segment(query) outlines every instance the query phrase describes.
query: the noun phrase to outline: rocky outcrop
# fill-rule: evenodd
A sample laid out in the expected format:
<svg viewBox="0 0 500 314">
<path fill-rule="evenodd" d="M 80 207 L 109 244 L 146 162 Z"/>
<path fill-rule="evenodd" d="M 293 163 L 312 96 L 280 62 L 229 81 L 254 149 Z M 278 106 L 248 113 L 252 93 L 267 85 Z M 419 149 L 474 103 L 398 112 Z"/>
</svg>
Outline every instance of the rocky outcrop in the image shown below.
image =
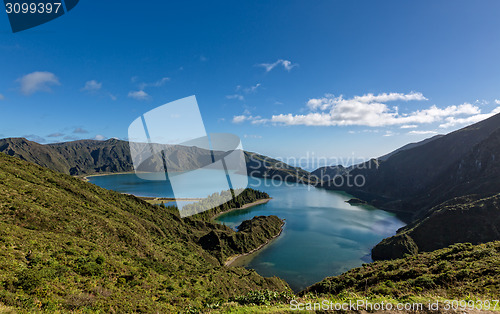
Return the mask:
<svg viewBox="0 0 500 314">
<path fill-rule="evenodd" d="M 276 216 L 257 216 L 249 220 L 243 221 L 236 232 L 228 228 L 219 227 L 218 230 L 212 230 L 199 238 L 198 243 L 202 248 L 208 251 L 222 261 L 231 255 L 247 253 L 252 251 L 267 243 L 271 239 L 280 234 L 284 221 Z"/>
</svg>

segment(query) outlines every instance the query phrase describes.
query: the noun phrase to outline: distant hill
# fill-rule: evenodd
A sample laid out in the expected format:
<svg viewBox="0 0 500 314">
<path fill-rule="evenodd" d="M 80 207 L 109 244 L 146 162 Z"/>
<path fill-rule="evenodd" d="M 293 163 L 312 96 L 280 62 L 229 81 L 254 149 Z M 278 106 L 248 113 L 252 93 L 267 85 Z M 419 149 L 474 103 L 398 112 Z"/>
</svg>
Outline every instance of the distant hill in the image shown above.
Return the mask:
<svg viewBox="0 0 500 314">
<path fill-rule="evenodd" d="M 124 172 L 133 171 L 133 165 L 128 144 L 127 142 L 114 139 L 104 141 L 84 140 L 62 143 L 44 145 L 33 142 L 23 138 L 7 138 L 5 139 L 0 139 L 0 151 L 8 155 L 16 157 L 62 173 L 73 175 L 91 174 L 105 172 Z"/>
<path fill-rule="evenodd" d="M 148 204 L 135 197 L 103 189 L 79 179 L 0 153 L 0 311 L 5 306 L 25 312 L 49 311 L 108 312 L 157 312 L 164 313 L 203 309 L 253 291 L 272 291 L 278 295 L 289 290 L 288 285 L 278 278 L 263 278 L 253 271 L 238 267 L 225 268 L 223 261 L 226 257 L 254 249 L 279 232 L 282 221 L 276 217 L 258 217 L 243 224 L 240 232 L 235 232 L 228 227 L 194 218 L 180 219 L 176 210 Z"/>
<path fill-rule="evenodd" d="M 0 152 L 37 164 L 62 173 L 73 175 L 86 175 L 100 173 L 113 173 L 134 171 L 133 163 L 128 142 L 115 139 L 110 139 L 105 141 L 83 140 L 43 145 L 21 138 L 0 139 Z M 291 166 L 272 158 L 251 152 L 244 152 L 247 165 L 248 174 L 255 177 L 268 177 L 280 180 L 309 183 L 309 172 L 299 168 Z M 169 171 L 175 171 L 196 169 L 211 163 L 212 156 L 210 151 L 196 147 L 191 147 L 175 145 L 161 146 L 165 153 L 166 166 Z M 162 169 L 163 165 L 154 161 L 148 161 L 149 169 Z M 222 152 L 214 151 L 215 157 L 222 156 Z"/>
</svg>

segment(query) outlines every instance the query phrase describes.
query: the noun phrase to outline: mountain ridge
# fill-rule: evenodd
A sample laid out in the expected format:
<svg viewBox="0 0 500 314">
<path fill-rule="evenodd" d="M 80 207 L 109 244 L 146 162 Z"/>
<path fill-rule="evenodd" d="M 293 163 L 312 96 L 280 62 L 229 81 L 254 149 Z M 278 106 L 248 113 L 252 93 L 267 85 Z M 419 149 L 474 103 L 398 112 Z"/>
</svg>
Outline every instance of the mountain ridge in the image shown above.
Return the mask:
<svg viewBox="0 0 500 314">
<path fill-rule="evenodd" d="M 342 190 L 371 203 L 379 208 L 391 211 L 410 213 L 414 220 L 423 212 L 451 198 L 476 193 L 470 186 L 466 189 L 449 194 L 445 199 L 437 197 L 429 200 L 427 195 L 433 190 L 438 191 L 440 182 L 449 182 L 449 178 L 457 176 L 459 168 L 471 169 L 475 167 L 473 160 L 467 156 L 479 145 L 487 146 L 489 142 L 497 140 L 500 127 L 500 113 L 490 118 L 448 134 L 419 146 L 404 150 L 392 155 L 385 161 L 374 159 L 354 167 L 348 172 L 352 176 L 363 176 L 367 183 L 361 187 L 350 187 L 344 186 L 338 187 L 328 183 L 320 184 L 327 189 Z M 463 179 L 458 178 L 453 184 L 455 185 L 463 183 Z M 490 189 L 490 193 L 500 192 L 500 189 Z M 490 167 L 497 169 L 495 164 Z"/>
<path fill-rule="evenodd" d="M 59 172 L 76 176 L 104 173 L 134 172 L 134 166 L 130 151 L 129 142 L 116 139 L 110 139 L 105 141 L 91 140 L 82 140 L 43 145 L 23 138 L 6 138 L 0 140 L 0 152 L 40 165 Z M 260 154 L 243 151 L 248 175 L 256 177 L 267 177 L 279 180 L 308 183 L 313 183 L 308 172 L 300 168 L 291 166 L 278 160 Z M 175 171 L 198 169 L 211 163 L 213 152 L 193 146 L 165 145 L 162 148 L 165 153 L 165 158 L 167 169 Z M 146 161 L 146 168 L 151 169 L 163 169 L 163 164 L 156 164 L 152 161 Z M 223 152 L 213 151 L 215 158 L 225 155 Z"/>
</svg>

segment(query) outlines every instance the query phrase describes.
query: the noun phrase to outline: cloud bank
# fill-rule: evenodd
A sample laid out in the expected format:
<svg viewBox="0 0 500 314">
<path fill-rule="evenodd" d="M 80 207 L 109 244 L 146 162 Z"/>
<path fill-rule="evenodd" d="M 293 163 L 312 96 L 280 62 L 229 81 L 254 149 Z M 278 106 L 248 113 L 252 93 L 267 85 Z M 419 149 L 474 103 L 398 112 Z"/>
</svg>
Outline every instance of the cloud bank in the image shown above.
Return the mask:
<svg viewBox="0 0 500 314">
<path fill-rule="evenodd" d="M 292 113 L 274 115 L 269 119 L 256 119 L 252 117 L 243 115 L 234 117 L 239 122 L 250 120 L 254 123 L 272 123 L 278 125 L 332 126 L 362 126 L 375 127 L 394 126 L 398 125 L 402 128 L 415 128 L 420 124 L 441 123 L 440 128 L 448 128 L 463 124 L 478 122 L 500 112 L 500 106 L 489 113 L 482 113 L 479 107 L 468 103 L 440 108 L 435 105 L 408 113 L 400 113 L 398 106 L 390 106 L 386 103 L 393 102 L 426 101 L 427 99 L 422 93 L 412 92 L 407 94 L 397 93 L 367 94 L 350 98 L 328 94 L 321 98 L 312 98 L 307 103 L 308 113 L 302 114 L 290 114 Z"/>
</svg>

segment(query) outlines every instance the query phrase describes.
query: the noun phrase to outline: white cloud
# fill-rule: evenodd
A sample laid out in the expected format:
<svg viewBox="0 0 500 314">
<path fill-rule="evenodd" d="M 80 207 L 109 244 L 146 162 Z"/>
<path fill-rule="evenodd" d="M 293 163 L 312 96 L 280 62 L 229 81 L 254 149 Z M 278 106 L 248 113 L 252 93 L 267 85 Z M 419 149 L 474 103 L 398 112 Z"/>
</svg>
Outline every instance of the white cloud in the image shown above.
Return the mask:
<svg viewBox="0 0 500 314">
<path fill-rule="evenodd" d="M 237 115 L 239 116 L 234 116 L 232 122 L 238 124 L 236 123 L 241 123 L 247 120 L 247 116 L 243 115 Z"/>
<path fill-rule="evenodd" d="M 438 132 L 429 130 L 430 131 L 411 131 L 407 134 L 416 135 L 423 135 L 438 134 Z"/>
<path fill-rule="evenodd" d="M 284 68 L 288 71 L 289 71 L 295 67 L 299 65 L 297 64 L 292 64 L 290 61 L 286 60 L 282 60 L 282 64 Z"/>
<path fill-rule="evenodd" d="M 149 94 L 142 90 L 138 90 L 140 91 L 131 91 L 128 93 L 128 97 L 133 98 L 137 100 L 146 100 L 150 98 Z"/>
<path fill-rule="evenodd" d="M 331 108 L 336 105 L 341 104 L 352 104 L 359 103 L 363 104 L 380 103 L 394 101 L 419 101 L 428 100 L 420 93 L 412 92 L 408 94 L 396 93 L 384 93 L 376 95 L 370 93 L 362 96 L 356 96 L 351 99 L 344 99 L 343 96 L 336 97 L 330 94 L 325 95 L 325 97 L 317 99 L 310 99 L 306 105 L 312 110 L 325 110 Z"/>
<path fill-rule="evenodd" d="M 265 121 L 259 116 L 252 116 L 250 115 L 244 114 L 242 115 L 234 116 L 232 120 L 232 122 L 236 124 L 241 123 L 246 121 L 250 121 L 253 124 L 257 124 L 262 123 Z"/>
<path fill-rule="evenodd" d="M 244 96 L 239 94 L 236 94 L 232 95 L 227 95 L 226 98 L 229 99 L 237 99 L 241 101 L 245 100 L 244 99 Z"/>
<path fill-rule="evenodd" d="M 26 95 L 30 95 L 38 91 L 51 92 L 50 85 L 60 85 L 59 78 L 58 80 L 57 76 L 50 72 L 34 72 L 29 74 L 28 74 L 17 80 L 20 84 L 20 88 L 22 93 Z"/>
<path fill-rule="evenodd" d="M 252 93 L 256 92 L 256 91 L 261 85 L 262 84 L 258 83 L 255 85 L 245 89 L 245 92 L 248 93 Z"/>
<path fill-rule="evenodd" d="M 0 100 L 4 100 L 5 99 L 4 95 L 0 94 Z"/>
<path fill-rule="evenodd" d="M 486 100 L 482 99 L 483 100 L 476 99 L 474 103 L 478 105 L 487 105 L 490 103 Z"/>
<path fill-rule="evenodd" d="M 94 140 L 98 140 L 101 141 L 106 139 L 106 137 L 102 135 L 99 134 L 95 136 L 94 139 Z"/>
<path fill-rule="evenodd" d="M 295 67 L 299 65 L 297 64 L 293 64 L 291 61 L 280 59 L 273 63 L 266 63 L 258 64 L 257 66 L 265 68 L 266 72 L 269 72 L 279 65 L 282 65 L 285 70 L 290 71 Z"/>
<path fill-rule="evenodd" d="M 495 98 L 495 103 L 499 105 L 500 105 L 500 100 L 496 99 Z"/>
<path fill-rule="evenodd" d="M 357 125 L 373 127 L 378 127 L 398 125 L 402 125 L 402 128 L 414 128 L 414 125 L 440 122 L 451 117 L 464 116 L 479 115 L 481 112 L 480 108 L 469 103 L 465 103 L 458 106 L 450 106 L 443 108 L 439 108 L 434 105 L 428 108 L 415 111 L 408 113 L 399 113 L 399 108 L 395 106 L 390 107 L 385 103 L 395 101 L 421 101 L 428 100 L 420 93 L 412 92 L 408 94 L 397 93 L 369 94 L 346 99 L 342 96 L 336 97 L 329 94 L 322 98 L 308 100 L 307 106 L 310 112 L 305 114 L 284 114 L 274 115 L 266 121 L 278 124 L 289 125 L 326 126 L 346 126 Z"/>
<path fill-rule="evenodd" d="M 402 124 L 401 129 L 405 129 L 416 128 L 419 126 L 417 125 L 403 125 Z"/>
<path fill-rule="evenodd" d="M 260 83 L 256 83 L 258 84 L 248 87 L 242 87 L 241 85 L 237 85 L 235 91 L 238 93 L 231 95 L 227 95 L 226 98 L 229 99 L 238 99 L 243 101 L 244 100 L 244 96 L 241 94 L 248 94 L 255 93 L 257 90 L 261 85 Z"/>
<path fill-rule="evenodd" d="M 80 90 L 82 91 L 86 91 L 93 92 L 100 90 L 102 87 L 102 83 L 100 83 L 95 80 L 91 80 L 86 82 L 84 87 Z"/>
<path fill-rule="evenodd" d="M 449 128 L 457 126 L 472 124 L 486 119 L 489 118 L 494 115 L 500 113 L 500 107 L 498 107 L 494 109 L 489 113 L 483 114 L 479 113 L 465 118 L 463 118 L 448 117 L 444 120 L 447 121 L 439 126 L 441 128 Z"/>
</svg>

